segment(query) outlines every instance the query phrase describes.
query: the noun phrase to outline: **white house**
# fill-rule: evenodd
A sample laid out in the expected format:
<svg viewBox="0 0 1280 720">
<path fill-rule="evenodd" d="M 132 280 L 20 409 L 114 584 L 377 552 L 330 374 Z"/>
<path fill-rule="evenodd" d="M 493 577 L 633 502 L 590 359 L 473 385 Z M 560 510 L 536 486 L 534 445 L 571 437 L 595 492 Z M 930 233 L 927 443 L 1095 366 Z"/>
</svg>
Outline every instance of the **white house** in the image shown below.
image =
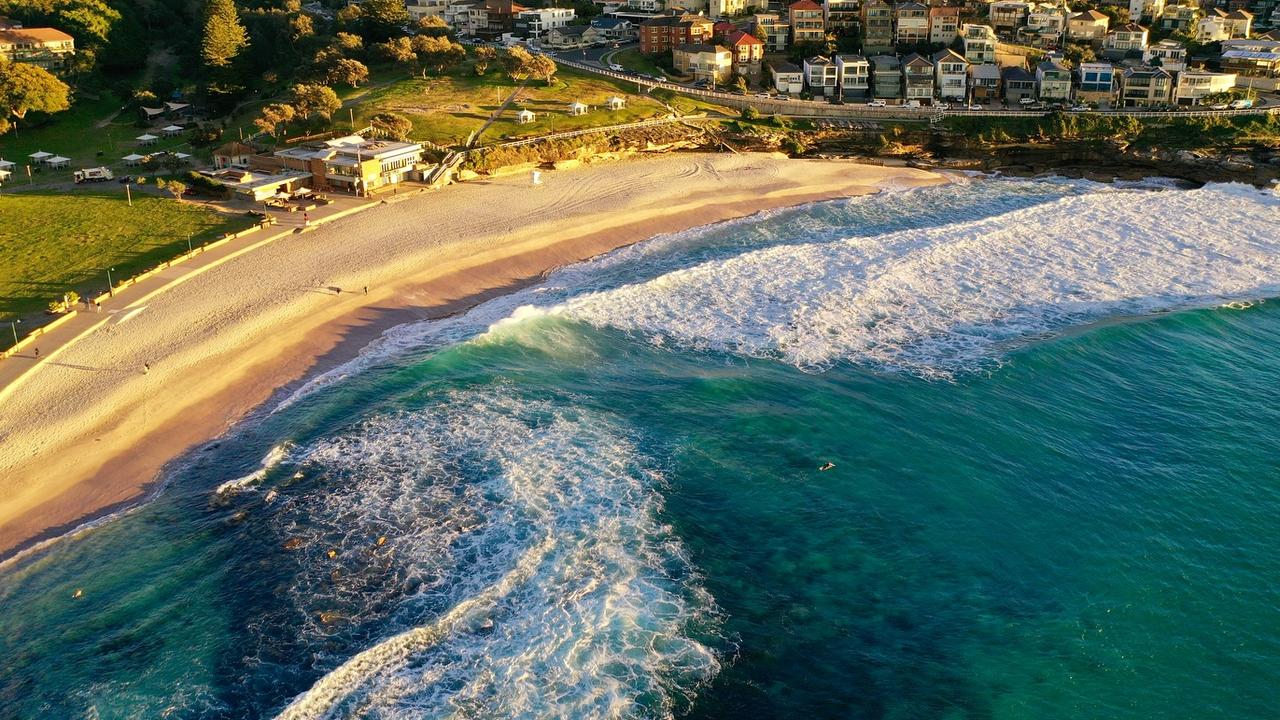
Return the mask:
<svg viewBox="0 0 1280 720">
<path fill-rule="evenodd" d="M 870 80 L 870 64 L 867 58 L 861 55 L 849 54 L 836 55 L 834 61 L 837 71 L 839 91 L 842 97 L 851 98 L 866 98 L 869 92 Z"/>
<path fill-rule="evenodd" d="M 824 56 L 814 56 L 803 60 L 803 68 L 805 84 L 813 95 L 833 96 L 837 93 L 839 69 L 831 59 Z"/>
<path fill-rule="evenodd" d="M 802 93 L 804 86 L 804 72 L 802 68 L 785 61 L 771 61 L 768 66 L 773 78 L 774 87 L 777 92 L 790 95 Z"/>
<path fill-rule="evenodd" d="M 994 63 L 997 40 L 996 34 L 992 27 L 986 25 L 964 24 L 961 28 L 960 36 L 963 44 L 964 57 L 970 64 L 979 65 L 986 63 Z"/>
<path fill-rule="evenodd" d="M 932 55 L 935 72 L 935 86 L 939 98 L 943 100 L 952 100 L 965 101 L 967 96 L 968 63 L 964 57 L 949 49 L 944 49 Z"/>
<path fill-rule="evenodd" d="M 1174 92 L 1174 98 L 1177 103 L 1183 105 L 1200 105 L 1206 96 L 1218 94 L 1232 90 L 1235 86 L 1237 77 L 1236 73 L 1219 73 L 1200 70 L 1183 70 L 1177 74 Z"/>
<path fill-rule="evenodd" d="M 1153 65 L 1158 65 L 1171 73 L 1179 71 L 1186 67 L 1187 48 L 1180 43 L 1171 39 L 1165 39 L 1146 48 L 1143 53 L 1144 62 Z"/>
</svg>

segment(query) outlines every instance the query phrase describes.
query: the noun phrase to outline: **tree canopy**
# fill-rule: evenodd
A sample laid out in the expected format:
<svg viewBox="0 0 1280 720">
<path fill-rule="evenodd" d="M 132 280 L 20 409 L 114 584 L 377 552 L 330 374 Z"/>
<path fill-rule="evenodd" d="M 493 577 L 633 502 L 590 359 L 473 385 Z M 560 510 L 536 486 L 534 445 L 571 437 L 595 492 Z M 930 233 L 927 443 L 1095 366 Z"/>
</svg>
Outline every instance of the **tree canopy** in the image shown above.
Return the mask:
<svg viewBox="0 0 1280 720">
<path fill-rule="evenodd" d="M 25 118 L 30 111 L 53 113 L 69 109 L 69 87 L 51 73 L 35 65 L 24 63 L 12 63 L 0 56 L 0 135 L 8 131 L 13 126 L 9 118 Z"/>
<path fill-rule="evenodd" d="M 227 66 L 241 53 L 249 43 L 247 32 L 240 20 L 233 0 L 207 0 L 201 55 L 206 65 L 219 68 Z"/>
<path fill-rule="evenodd" d="M 315 84 L 295 84 L 291 89 L 292 105 L 300 116 L 307 117 L 314 115 L 318 115 L 328 118 L 341 107 L 341 102 L 334 91 L 327 86 Z"/>
</svg>

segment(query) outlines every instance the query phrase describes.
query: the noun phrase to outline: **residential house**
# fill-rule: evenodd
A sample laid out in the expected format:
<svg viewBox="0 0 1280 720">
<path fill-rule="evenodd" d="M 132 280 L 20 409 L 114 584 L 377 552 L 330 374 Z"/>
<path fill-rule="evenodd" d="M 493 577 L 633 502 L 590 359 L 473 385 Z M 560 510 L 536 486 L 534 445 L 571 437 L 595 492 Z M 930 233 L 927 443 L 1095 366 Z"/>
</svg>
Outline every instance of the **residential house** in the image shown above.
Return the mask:
<svg viewBox="0 0 1280 720">
<path fill-rule="evenodd" d="M 640 52 L 648 55 L 664 53 L 678 46 L 690 44 L 704 44 L 712 38 L 714 22 L 702 16 L 686 14 L 653 17 L 642 22 L 640 26 Z"/>
<path fill-rule="evenodd" d="M 1164 32 L 1192 32 L 1200 15 L 1200 10 L 1197 5 L 1189 4 L 1182 4 L 1174 6 L 1167 6 L 1160 17 L 1159 26 Z"/>
<path fill-rule="evenodd" d="M 1222 73 L 1199 70 L 1183 70 L 1177 74 L 1174 90 L 1174 101 L 1180 105 L 1200 105 L 1206 96 L 1217 95 L 1231 90 L 1236 86 L 1237 76 L 1233 73 Z"/>
<path fill-rule="evenodd" d="M 1076 71 L 1078 84 L 1076 91 L 1078 101 L 1092 103 L 1102 106 L 1109 106 L 1114 99 L 1115 83 L 1115 68 L 1108 63 L 1102 62 L 1080 63 Z"/>
<path fill-rule="evenodd" d="M 728 36 L 725 40 L 725 44 L 733 52 L 733 71 L 740 75 L 750 78 L 752 82 L 757 82 L 761 74 L 761 64 L 764 53 L 764 43 L 753 35 L 744 31 L 736 31 Z"/>
<path fill-rule="evenodd" d="M 822 0 L 826 19 L 826 27 L 829 32 L 840 33 L 849 32 L 858 28 L 860 23 L 861 0 Z"/>
<path fill-rule="evenodd" d="M 895 43 L 899 45 L 916 45 L 929 42 L 929 7 L 917 2 L 904 2 L 896 5 L 894 9 L 895 21 Z"/>
<path fill-rule="evenodd" d="M 962 56 L 950 49 L 945 49 L 933 54 L 932 59 L 935 71 L 935 85 L 938 97 L 945 101 L 949 100 L 962 101 L 967 100 L 967 83 L 969 64 Z"/>
<path fill-rule="evenodd" d="M 445 11 L 451 3 L 451 0 L 405 0 L 406 9 L 414 20 L 417 20 L 427 16 L 443 17 Z"/>
<path fill-rule="evenodd" d="M 790 30 L 790 24 L 783 21 L 777 13 L 758 13 L 753 16 L 754 28 L 764 30 L 766 51 L 780 52 L 785 51 L 788 45 Z"/>
<path fill-rule="evenodd" d="M 1280 40 L 1253 39 L 1223 40 L 1221 62 L 1223 72 L 1233 72 L 1243 78 L 1249 78 L 1248 84 L 1256 88 L 1275 90 L 1280 84 Z"/>
<path fill-rule="evenodd" d="M 51 71 L 64 67 L 75 53 L 74 39 L 66 33 L 53 28 L 19 28 L 0 29 L 0 55 L 10 61 L 31 64 Z"/>
<path fill-rule="evenodd" d="M 579 25 L 563 26 L 553 28 L 547 32 L 545 42 L 548 47 L 556 49 L 572 49 L 589 47 L 594 44 L 593 37 L 594 33 L 591 26 Z"/>
<path fill-rule="evenodd" d="M 1229 38 L 1236 39 L 1245 39 L 1249 37 L 1252 31 L 1252 25 L 1254 18 L 1253 14 L 1243 9 L 1239 8 L 1227 13 L 1225 17 L 1228 27 Z"/>
<path fill-rule="evenodd" d="M 250 159 L 256 153 L 253 148 L 241 142 L 233 141 L 224 144 L 213 150 L 213 161 L 215 169 L 240 168 L 248 168 Z"/>
<path fill-rule="evenodd" d="M 989 25 L 965 24 L 961 28 L 961 37 L 965 59 L 972 65 L 978 65 L 996 62 L 997 37 L 994 31 Z"/>
<path fill-rule="evenodd" d="M 484 0 L 483 5 L 485 23 L 483 27 L 476 30 L 475 34 L 480 37 L 492 40 L 499 40 L 503 35 L 513 31 L 515 17 L 520 13 L 529 9 L 510 0 Z"/>
<path fill-rule="evenodd" d="M 1134 23 L 1140 23 L 1144 21 L 1152 22 L 1160 18 L 1164 11 L 1165 7 L 1165 0 L 1129 0 L 1129 14 L 1130 20 Z"/>
<path fill-rule="evenodd" d="M 1091 9 L 1071 16 L 1067 21 L 1066 37 L 1068 41 L 1087 43 L 1100 45 L 1107 33 L 1110 18 L 1100 12 Z"/>
<path fill-rule="evenodd" d="M 1103 47 L 1104 53 L 1113 56 L 1123 57 L 1131 53 L 1136 56 L 1146 49 L 1148 42 L 1148 29 L 1139 25 L 1130 23 L 1116 28 L 1109 32 L 1104 39 Z"/>
<path fill-rule="evenodd" d="M 1052 60 L 1044 60 L 1036 66 L 1035 74 L 1037 91 L 1037 96 L 1041 101 L 1066 103 L 1070 100 L 1072 89 L 1072 74 L 1069 68 L 1059 62 Z"/>
<path fill-rule="evenodd" d="M 628 41 L 636 38 L 638 33 L 635 25 L 628 19 L 615 17 L 597 16 L 591 20 L 590 25 L 607 41 L 615 42 Z"/>
<path fill-rule="evenodd" d="M 804 85 L 804 72 L 801 68 L 784 61 L 771 61 L 768 66 L 773 79 L 774 88 L 777 92 L 790 95 L 802 93 Z"/>
<path fill-rule="evenodd" d="M 707 15 L 712 18 L 726 18 L 735 17 L 743 15 L 747 12 L 748 8 L 754 6 L 747 0 L 708 0 L 707 7 Z"/>
<path fill-rule="evenodd" d="M 901 68 L 904 99 L 908 101 L 916 101 L 921 104 L 930 104 L 934 96 L 935 86 L 935 69 L 932 62 L 926 57 L 913 53 L 902 59 Z"/>
<path fill-rule="evenodd" d="M 798 0 L 787 7 L 792 33 L 792 43 L 796 44 L 811 43 L 815 44 L 823 42 L 826 33 L 822 7 L 811 0 Z"/>
<path fill-rule="evenodd" d="M 1219 42 L 1230 38 L 1227 22 L 1225 18 L 1225 13 L 1220 14 L 1211 14 L 1197 21 L 1193 36 L 1197 43 L 1208 43 Z"/>
<path fill-rule="evenodd" d="M 866 98 L 870 92 L 871 74 L 870 62 L 863 55 L 849 54 L 841 54 L 834 58 L 838 70 L 837 74 L 840 92 L 841 96 L 847 98 Z"/>
<path fill-rule="evenodd" d="M 1143 53 L 1143 59 L 1147 64 L 1159 66 L 1172 73 L 1182 70 L 1186 65 L 1187 48 L 1175 40 L 1166 39 L 1149 46 Z"/>
<path fill-rule="evenodd" d="M 1011 104 L 1017 104 L 1024 98 L 1034 98 L 1036 94 L 1036 81 L 1035 76 L 1019 66 L 1005 67 L 1001 72 L 1001 83 L 1005 102 Z"/>
<path fill-rule="evenodd" d="M 1170 104 L 1173 82 L 1172 74 L 1161 68 L 1137 68 L 1131 67 L 1124 70 L 1121 77 L 1121 103 L 1123 107 L 1138 107 L 1161 106 Z"/>
<path fill-rule="evenodd" d="M 862 17 L 863 49 L 864 53 L 879 53 L 892 52 L 894 45 L 894 13 L 893 6 L 883 0 L 869 0 L 862 5 Z"/>
<path fill-rule="evenodd" d="M 838 91 L 839 68 L 830 58 L 823 56 L 815 56 L 803 60 L 803 66 L 805 83 L 810 93 L 816 96 L 828 97 L 836 95 Z"/>
<path fill-rule="evenodd" d="M 931 7 L 928 14 L 929 24 L 929 43 L 948 46 L 955 40 L 959 32 L 960 8 L 952 6 L 944 6 L 940 7 Z"/>
<path fill-rule="evenodd" d="M 725 46 L 700 43 L 680 45 L 672 49 L 673 65 L 678 72 L 691 75 L 697 80 L 705 80 L 720 84 L 728 82 L 733 70 L 732 52 Z"/>
<path fill-rule="evenodd" d="M 1032 3 L 1022 0 L 997 0 L 989 5 L 989 16 L 990 24 L 998 35 L 1005 37 L 1012 37 L 1018 29 L 1025 25 Z"/>
<path fill-rule="evenodd" d="M 575 9 L 550 7 L 538 9 L 525 10 L 518 13 L 513 21 L 513 33 L 516 37 L 527 38 L 543 38 L 552 29 L 570 25 L 575 17 Z"/>
<path fill-rule="evenodd" d="M 336 190 L 362 194 L 383 187 L 400 183 L 411 175 L 422 158 L 423 146 L 414 143 L 385 140 L 367 140 L 357 134 L 276 151 L 273 156 L 284 168 L 310 173 L 313 187 L 320 190 Z"/>
<path fill-rule="evenodd" d="M 1059 6 L 1048 4 L 1038 4 L 1033 6 L 1026 18 L 1025 25 L 1017 31 L 1016 36 L 1020 42 L 1039 48 L 1056 48 L 1061 45 L 1065 32 L 1067 20 L 1067 15 L 1064 9 Z"/>
<path fill-rule="evenodd" d="M 895 56 L 881 55 L 870 58 L 872 73 L 872 90 L 875 98 L 888 100 L 901 98 L 902 92 L 902 80 L 899 60 Z"/>
<path fill-rule="evenodd" d="M 978 65 L 970 65 L 969 74 L 970 86 L 972 90 L 972 99 L 977 102 L 992 102 L 1001 98 L 1001 72 L 999 66 L 993 63 Z"/>
</svg>

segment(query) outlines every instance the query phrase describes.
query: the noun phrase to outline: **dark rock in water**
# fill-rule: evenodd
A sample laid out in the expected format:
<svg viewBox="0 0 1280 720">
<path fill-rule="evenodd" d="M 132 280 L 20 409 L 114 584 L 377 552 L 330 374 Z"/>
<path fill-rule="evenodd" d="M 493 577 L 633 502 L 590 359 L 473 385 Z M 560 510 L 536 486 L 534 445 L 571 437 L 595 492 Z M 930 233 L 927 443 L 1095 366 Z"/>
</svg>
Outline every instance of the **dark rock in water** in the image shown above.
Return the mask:
<svg viewBox="0 0 1280 720">
<path fill-rule="evenodd" d="M 293 550 L 303 546 L 303 540 L 299 538 L 290 538 L 283 543 L 282 548 L 286 550 Z"/>
</svg>

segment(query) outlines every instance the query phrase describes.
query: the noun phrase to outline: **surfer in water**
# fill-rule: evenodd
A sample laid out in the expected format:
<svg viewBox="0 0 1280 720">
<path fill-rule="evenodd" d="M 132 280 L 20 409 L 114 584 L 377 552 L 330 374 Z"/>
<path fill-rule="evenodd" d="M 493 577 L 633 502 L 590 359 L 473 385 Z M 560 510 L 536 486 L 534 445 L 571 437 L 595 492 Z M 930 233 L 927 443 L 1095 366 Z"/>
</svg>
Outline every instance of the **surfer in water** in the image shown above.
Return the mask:
<svg viewBox="0 0 1280 720">
<path fill-rule="evenodd" d="M 835 464 L 834 463 L 828 461 L 817 469 L 820 471 L 827 471 L 835 468 Z"/>
</svg>

